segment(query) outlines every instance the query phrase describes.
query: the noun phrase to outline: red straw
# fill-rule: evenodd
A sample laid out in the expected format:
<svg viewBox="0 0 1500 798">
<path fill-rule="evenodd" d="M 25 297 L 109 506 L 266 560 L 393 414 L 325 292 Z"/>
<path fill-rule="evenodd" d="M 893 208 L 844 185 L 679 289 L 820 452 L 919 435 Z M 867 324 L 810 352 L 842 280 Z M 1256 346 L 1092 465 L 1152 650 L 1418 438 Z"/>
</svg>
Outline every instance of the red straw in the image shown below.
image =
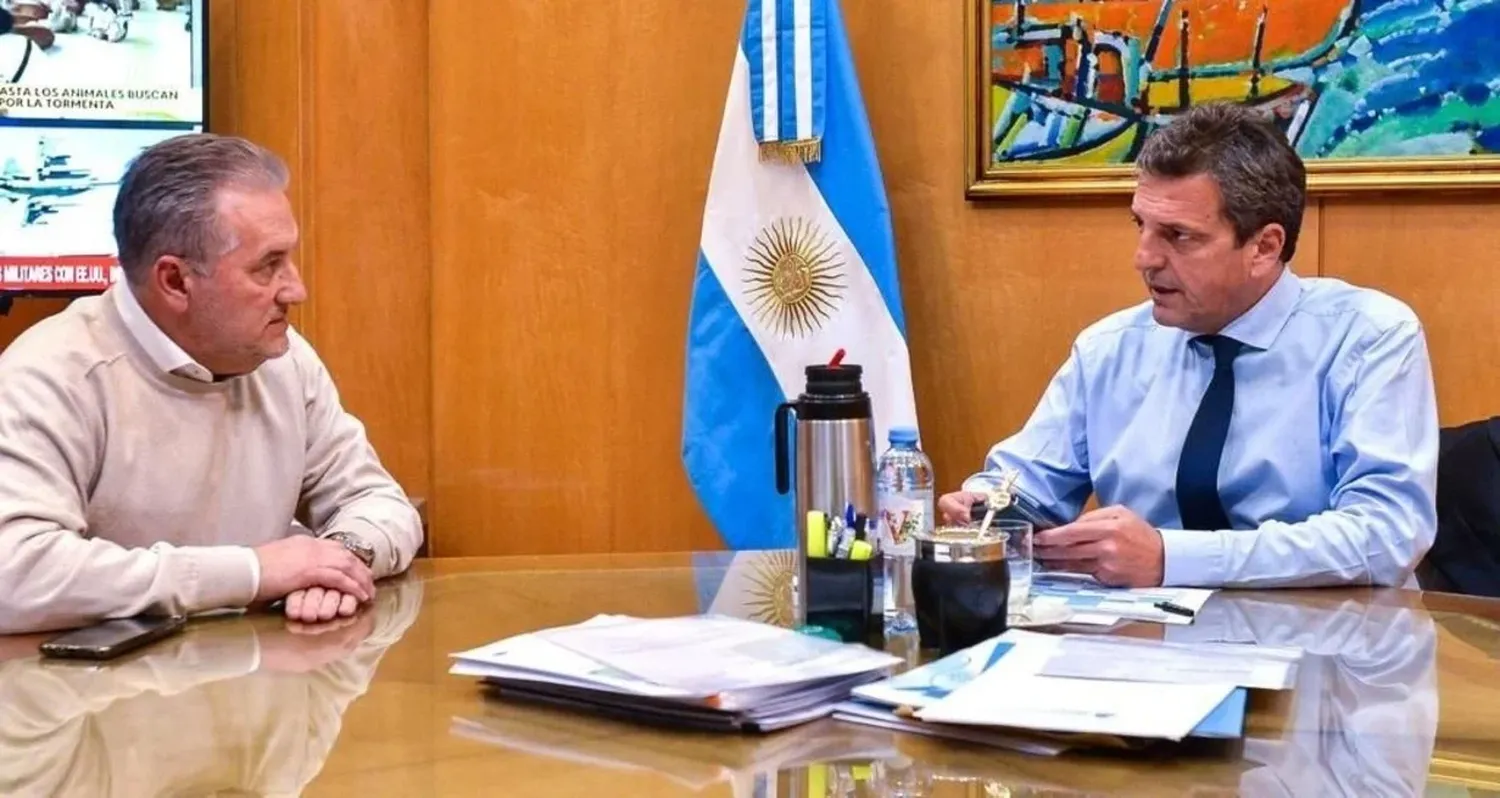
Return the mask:
<svg viewBox="0 0 1500 798">
<path fill-rule="evenodd" d="M 845 355 L 845 350 L 841 348 L 836 351 L 829 363 L 829 367 L 838 367 Z"/>
</svg>

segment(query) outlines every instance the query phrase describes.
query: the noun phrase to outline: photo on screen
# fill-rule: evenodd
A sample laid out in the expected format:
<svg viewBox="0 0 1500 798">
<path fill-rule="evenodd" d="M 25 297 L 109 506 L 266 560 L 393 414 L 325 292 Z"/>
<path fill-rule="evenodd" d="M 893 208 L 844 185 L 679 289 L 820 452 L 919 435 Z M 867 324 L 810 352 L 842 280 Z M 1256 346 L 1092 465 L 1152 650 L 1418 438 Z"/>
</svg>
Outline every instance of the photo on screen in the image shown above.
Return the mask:
<svg viewBox="0 0 1500 798">
<path fill-rule="evenodd" d="M 12 31 L 0 36 L 0 118 L 170 121 L 199 124 L 203 122 L 203 51 L 205 36 L 198 30 L 203 0 L 0 0 L 0 7 L 10 14 Z"/>
<path fill-rule="evenodd" d="M 118 275 L 111 213 L 120 180 L 133 157 L 152 144 L 179 135 L 202 131 L 206 122 L 206 0 L 0 0 L 0 129 L 0 293 L 85 292 L 105 289 Z"/>
<path fill-rule="evenodd" d="M 0 256 L 113 255 L 112 210 L 119 182 L 130 160 L 148 146 L 183 132 L 174 130 L 116 128 L 106 129 L 4 127 L 0 129 Z"/>
</svg>

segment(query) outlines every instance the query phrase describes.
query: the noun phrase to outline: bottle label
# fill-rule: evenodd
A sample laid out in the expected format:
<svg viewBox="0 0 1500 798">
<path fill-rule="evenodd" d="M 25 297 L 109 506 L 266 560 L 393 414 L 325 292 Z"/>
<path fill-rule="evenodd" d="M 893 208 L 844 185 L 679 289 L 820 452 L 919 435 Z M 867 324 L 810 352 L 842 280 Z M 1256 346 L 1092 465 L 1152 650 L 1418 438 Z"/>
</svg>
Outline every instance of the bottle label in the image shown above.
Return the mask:
<svg viewBox="0 0 1500 798">
<path fill-rule="evenodd" d="M 915 552 L 915 533 L 929 528 L 933 509 L 933 500 L 929 492 L 910 492 L 879 497 L 880 541 L 883 552 L 900 556 L 913 556 Z"/>
</svg>

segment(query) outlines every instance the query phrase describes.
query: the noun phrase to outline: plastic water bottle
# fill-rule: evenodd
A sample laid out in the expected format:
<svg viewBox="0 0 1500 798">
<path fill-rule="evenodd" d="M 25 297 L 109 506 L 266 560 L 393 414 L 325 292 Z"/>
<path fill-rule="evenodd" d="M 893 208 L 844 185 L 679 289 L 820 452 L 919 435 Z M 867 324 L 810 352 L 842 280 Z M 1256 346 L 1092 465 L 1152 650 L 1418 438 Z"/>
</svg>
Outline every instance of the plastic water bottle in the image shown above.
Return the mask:
<svg viewBox="0 0 1500 798">
<path fill-rule="evenodd" d="M 914 601 L 911 585 L 911 570 L 915 552 L 915 534 L 920 531 L 931 531 L 934 521 L 934 470 L 930 459 L 918 446 L 917 429 L 910 427 L 895 427 L 888 432 L 889 447 L 878 459 L 876 479 L 877 503 L 880 525 L 880 541 L 884 565 L 882 600 L 886 631 L 904 632 L 915 628 Z"/>
</svg>

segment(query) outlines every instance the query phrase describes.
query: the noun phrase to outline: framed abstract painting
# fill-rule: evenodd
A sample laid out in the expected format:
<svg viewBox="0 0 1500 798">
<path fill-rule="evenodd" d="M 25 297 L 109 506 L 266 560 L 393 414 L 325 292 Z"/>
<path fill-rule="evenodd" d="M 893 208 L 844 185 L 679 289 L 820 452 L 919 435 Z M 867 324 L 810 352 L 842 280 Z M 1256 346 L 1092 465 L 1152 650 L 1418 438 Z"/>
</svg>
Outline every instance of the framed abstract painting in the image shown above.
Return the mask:
<svg viewBox="0 0 1500 798">
<path fill-rule="evenodd" d="M 1307 163 L 1313 193 L 1402 189 L 1457 189 L 1500 186 L 1500 45 L 1500 0 L 963 0 L 966 4 L 968 197 L 1128 192 L 1133 186 L 1131 163 L 1148 134 L 1194 103 L 1228 100 L 1260 107 L 1275 120 Z"/>
</svg>

